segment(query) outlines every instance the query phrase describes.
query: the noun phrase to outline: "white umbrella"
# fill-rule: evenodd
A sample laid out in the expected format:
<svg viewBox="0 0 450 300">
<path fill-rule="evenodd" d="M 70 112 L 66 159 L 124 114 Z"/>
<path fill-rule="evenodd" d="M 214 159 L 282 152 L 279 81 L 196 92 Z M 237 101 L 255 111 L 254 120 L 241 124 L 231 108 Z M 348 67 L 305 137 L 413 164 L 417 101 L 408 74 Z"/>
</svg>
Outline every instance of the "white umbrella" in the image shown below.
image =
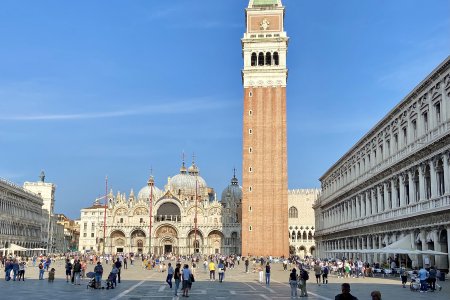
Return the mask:
<svg viewBox="0 0 450 300">
<path fill-rule="evenodd" d="M 448 255 L 448 253 L 438 252 L 440 251 L 428 250 L 418 250 L 419 253 L 417 254 L 422 254 L 437 255 Z"/>
</svg>

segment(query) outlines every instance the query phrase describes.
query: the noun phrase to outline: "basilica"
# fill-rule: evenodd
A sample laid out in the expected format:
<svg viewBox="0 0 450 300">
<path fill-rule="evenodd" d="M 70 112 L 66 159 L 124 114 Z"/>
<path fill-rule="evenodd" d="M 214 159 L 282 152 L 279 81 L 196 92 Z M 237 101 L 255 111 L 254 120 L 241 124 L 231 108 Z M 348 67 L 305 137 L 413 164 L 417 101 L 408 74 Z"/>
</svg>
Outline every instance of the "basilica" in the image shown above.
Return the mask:
<svg viewBox="0 0 450 300">
<path fill-rule="evenodd" d="M 241 252 L 241 243 L 240 232 L 242 191 L 235 174 L 230 183 L 222 192 L 220 202 L 216 197 L 214 189 L 208 186 L 206 182 L 200 175 L 199 169 L 194 161 L 188 169 L 183 161 L 179 174 L 169 178 L 163 190 L 155 186 L 153 175 L 149 178 L 146 185 L 137 193 L 137 197 L 132 189 L 128 195 L 119 192 L 114 196 L 111 190 L 107 196 L 107 205 L 101 204 L 101 199 L 97 199 L 93 206 L 81 210 L 79 250 L 85 253 L 91 252 L 111 254 L 122 253 L 144 253 L 184 255 L 198 253 L 209 255 L 217 253 L 230 254 Z"/>
</svg>

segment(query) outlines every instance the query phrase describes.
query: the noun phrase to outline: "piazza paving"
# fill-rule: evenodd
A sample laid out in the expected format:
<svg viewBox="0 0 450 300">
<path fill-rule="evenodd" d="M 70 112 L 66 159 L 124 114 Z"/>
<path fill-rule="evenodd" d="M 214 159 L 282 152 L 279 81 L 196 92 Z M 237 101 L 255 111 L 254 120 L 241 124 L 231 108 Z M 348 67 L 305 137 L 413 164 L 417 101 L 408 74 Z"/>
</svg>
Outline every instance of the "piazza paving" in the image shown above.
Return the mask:
<svg viewBox="0 0 450 300">
<path fill-rule="evenodd" d="M 174 297 L 174 291 L 165 283 L 166 273 L 161 273 L 155 270 L 145 270 L 138 264 L 122 271 L 122 281 L 115 289 L 111 290 L 104 289 L 100 290 L 87 289 L 87 280 L 83 280 L 81 286 L 75 286 L 65 281 L 63 263 L 57 263 L 53 266 L 56 270 L 56 278 L 54 283 L 50 283 L 46 280 L 37 280 L 38 276 L 37 267 L 29 267 L 26 272 L 26 278 L 24 282 L 7 282 L 2 278 L 0 282 L 1 299 L 5 297 L 17 299 L 75 299 L 79 300 L 88 299 L 134 300 L 155 299 L 183 299 L 183 297 Z M 204 272 L 202 268 L 196 270 L 196 280 L 190 293 L 190 299 L 241 299 L 245 300 L 258 299 L 290 299 L 290 289 L 287 281 L 289 273 L 282 270 L 281 264 L 273 264 L 271 283 L 269 287 L 259 283 L 257 273 L 245 273 L 243 264 L 234 269 L 227 270 L 224 282 L 209 281 L 209 273 Z M 355 278 L 343 279 L 330 275 L 329 284 L 318 286 L 315 282 L 314 273 L 310 271 L 310 279 L 307 285 L 308 299 L 334 299 L 334 296 L 340 292 L 340 283 L 347 282 L 351 283 L 352 293 L 361 300 L 370 298 L 370 291 L 379 290 L 382 294 L 382 299 L 400 299 L 398 298 L 445 300 L 450 299 L 450 281 L 438 282 L 443 288 L 441 292 L 427 293 L 410 292 L 409 288 L 401 288 L 400 278 Z M 105 273 L 109 273 L 112 265 L 104 265 Z M 88 265 L 88 271 L 92 270 L 94 266 Z"/>
</svg>

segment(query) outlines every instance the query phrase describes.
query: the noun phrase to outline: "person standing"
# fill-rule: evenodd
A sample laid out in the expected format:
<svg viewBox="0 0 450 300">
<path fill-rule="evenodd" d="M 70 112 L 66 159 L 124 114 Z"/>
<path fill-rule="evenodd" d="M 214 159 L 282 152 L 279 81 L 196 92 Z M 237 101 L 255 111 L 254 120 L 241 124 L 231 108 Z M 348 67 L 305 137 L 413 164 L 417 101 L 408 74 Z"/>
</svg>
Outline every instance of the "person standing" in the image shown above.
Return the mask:
<svg viewBox="0 0 450 300">
<path fill-rule="evenodd" d="M 97 262 L 97 264 L 94 269 L 95 275 L 95 285 L 97 289 L 100 288 L 101 288 L 101 280 L 103 272 L 103 268 L 101 264 L 101 262 Z"/>
<path fill-rule="evenodd" d="M 186 264 L 183 269 L 182 274 L 183 283 L 182 284 L 183 297 L 189 297 L 188 295 L 191 283 L 191 272 L 188 265 Z"/>
<path fill-rule="evenodd" d="M 115 263 L 115 265 L 118 270 L 118 275 L 117 273 L 118 279 L 118 283 L 121 283 L 121 272 L 122 264 L 119 257 L 118 257 Z"/>
<path fill-rule="evenodd" d="M 209 264 L 210 277 L 210 281 L 215 281 L 215 267 L 216 267 L 214 262 L 211 258 L 211 260 Z"/>
<path fill-rule="evenodd" d="M 437 272 L 433 265 L 430 269 L 429 273 L 428 282 L 432 291 L 435 291 L 436 287 L 436 282 Z"/>
<path fill-rule="evenodd" d="M 343 283 L 341 286 L 341 294 L 339 294 L 335 296 L 335 300 L 357 300 L 359 299 L 350 294 L 351 291 L 349 283 Z"/>
<path fill-rule="evenodd" d="M 407 273 L 405 269 L 405 268 L 402 267 L 400 270 L 400 275 L 402 283 L 403 288 L 406 288 L 407 278 Z"/>
<path fill-rule="evenodd" d="M 225 265 L 223 261 L 221 260 L 218 265 L 219 281 L 219 282 L 223 282 L 225 271 Z"/>
<path fill-rule="evenodd" d="M 124 269 L 127 269 L 128 258 L 125 256 L 123 259 L 123 265 Z"/>
<path fill-rule="evenodd" d="M 297 269 L 293 268 L 289 276 L 289 282 L 291 290 L 291 299 L 298 299 L 297 289 L 298 283 L 297 279 L 298 281 L 296 270 Z"/>
<path fill-rule="evenodd" d="M 244 262 L 245 266 L 245 272 L 248 273 L 249 264 L 249 260 L 247 256 L 245 259 L 245 264 Z"/>
<path fill-rule="evenodd" d="M 22 261 L 19 265 L 18 281 L 20 281 L 22 279 L 23 282 L 24 280 L 24 278 L 26 266 L 26 262 Z"/>
<path fill-rule="evenodd" d="M 174 274 L 174 270 L 171 264 L 172 263 L 168 263 L 168 267 L 167 272 L 168 272 L 167 276 L 166 281 L 168 284 L 171 289 L 172 287 L 172 279 Z"/>
<path fill-rule="evenodd" d="M 181 269 L 181 264 L 177 263 L 174 272 L 175 287 L 174 296 L 178 296 L 177 294 L 180 284 L 181 278 L 180 267 Z"/>
<path fill-rule="evenodd" d="M 420 280 L 421 288 L 420 287 L 420 292 L 426 292 L 427 290 L 427 283 L 428 273 L 427 271 L 423 266 L 419 271 L 418 275 Z"/>
<path fill-rule="evenodd" d="M 77 258 L 74 263 L 73 269 L 74 277 L 74 285 L 80 285 L 80 278 L 82 267 L 80 262 Z"/>
<path fill-rule="evenodd" d="M 39 270 L 39 280 L 43 280 L 44 278 L 44 266 L 42 262 L 40 262 L 38 266 Z"/>
<path fill-rule="evenodd" d="M 17 259 L 14 259 L 12 267 L 13 273 L 13 281 L 16 281 L 17 275 L 18 277 L 19 269 L 19 264 Z"/>
<path fill-rule="evenodd" d="M 320 286 L 321 273 L 322 273 L 321 267 L 317 262 L 314 266 L 314 270 L 316 279 L 316 283 Z"/>
<path fill-rule="evenodd" d="M 300 297 L 306 297 L 308 296 L 307 291 L 306 284 L 309 279 L 309 275 L 307 271 L 301 266 L 300 265 L 299 278 L 299 284 L 301 292 L 300 293 Z"/>
<path fill-rule="evenodd" d="M 271 269 L 270 264 L 268 261 L 265 267 L 266 282 L 265 282 L 268 287 L 270 284 L 270 277 Z"/>
<path fill-rule="evenodd" d="M 70 263 L 70 259 L 68 259 L 67 258 L 65 267 L 66 273 L 66 282 L 69 282 L 69 279 L 71 276 L 73 266 L 71 262 Z"/>
<path fill-rule="evenodd" d="M 327 264 L 325 263 L 323 267 L 322 274 L 322 283 L 325 285 L 329 284 L 328 283 L 328 278 L 329 268 Z"/>
</svg>

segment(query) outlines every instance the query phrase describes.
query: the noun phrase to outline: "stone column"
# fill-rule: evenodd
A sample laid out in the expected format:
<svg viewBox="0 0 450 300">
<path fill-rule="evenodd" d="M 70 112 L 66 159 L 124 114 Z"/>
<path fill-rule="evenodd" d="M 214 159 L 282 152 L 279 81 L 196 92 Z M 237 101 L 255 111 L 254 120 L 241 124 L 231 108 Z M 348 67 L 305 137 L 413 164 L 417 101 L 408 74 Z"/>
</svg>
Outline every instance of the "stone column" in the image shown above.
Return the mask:
<svg viewBox="0 0 450 300">
<path fill-rule="evenodd" d="M 450 194 L 450 179 L 449 175 L 450 175 L 449 156 L 449 152 L 445 153 L 444 153 L 442 157 L 443 161 L 444 176 L 444 180 L 445 194 Z"/>
<path fill-rule="evenodd" d="M 377 213 L 377 199 L 375 195 L 375 190 L 373 187 L 371 190 L 372 207 L 372 215 L 376 215 Z"/>
<path fill-rule="evenodd" d="M 391 179 L 391 195 L 392 201 L 391 199 L 393 209 L 397 207 L 397 200 L 396 185 L 396 181 L 395 179 Z"/>
<path fill-rule="evenodd" d="M 366 208 L 365 193 L 364 193 L 360 195 L 361 199 L 361 216 L 364 217 L 366 216 Z"/>
<path fill-rule="evenodd" d="M 426 234 L 424 230 L 421 230 L 420 232 L 420 236 L 421 240 L 422 250 L 428 250 L 427 244 L 426 241 Z M 423 256 L 420 258 L 422 258 L 420 262 L 421 264 L 421 266 L 425 266 L 424 255 L 420 255 Z"/>
<path fill-rule="evenodd" d="M 371 213 L 370 212 L 371 208 L 370 204 L 369 191 L 365 191 L 365 201 L 366 213 L 366 217 L 370 217 Z"/>
<path fill-rule="evenodd" d="M 389 208 L 388 201 L 389 203 L 388 186 L 386 182 L 384 183 L 383 184 L 384 200 L 384 205 L 385 211 L 389 210 Z"/>
<path fill-rule="evenodd" d="M 433 200 L 436 196 L 437 198 L 437 177 L 435 165 L 437 164 L 437 160 L 433 159 L 429 162 L 430 167 L 430 171 L 431 187 L 431 197 Z"/>
<path fill-rule="evenodd" d="M 356 214 L 355 212 L 356 218 L 360 218 L 361 217 L 360 210 L 361 209 L 360 206 L 359 196 L 356 196 L 356 201 L 355 199 L 356 205 Z"/>
<path fill-rule="evenodd" d="M 420 166 L 419 164 L 419 190 L 420 188 L 419 194 L 420 198 L 419 201 L 421 201 L 425 200 L 426 196 L 425 191 L 425 177 L 424 179 L 425 164 L 421 164 Z"/>
<path fill-rule="evenodd" d="M 450 261 L 450 226 L 447 226 L 446 230 L 447 232 L 447 245 L 448 259 L 447 257 L 449 263 Z"/>
<path fill-rule="evenodd" d="M 414 188 L 413 173 L 410 169 L 408 172 L 409 194 L 409 200 L 410 204 L 414 202 Z"/>
<path fill-rule="evenodd" d="M 376 188 L 377 194 L 377 198 L 378 208 L 377 212 L 379 213 L 382 212 L 382 204 L 383 206 L 382 202 L 381 191 L 381 187 L 379 184 Z"/>
<path fill-rule="evenodd" d="M 442 248 L 440 243 L 439 242 L 439 238 L 437 229 L 432 230 L 432 234 L 434 249 L 436 251 L 442 252 Z M 439 255 L 435 255 L 434 258 L 434 263 L 436 268 L 439 269 L 444 268 L 444 262 L 443 258 L 444 256 Z"/>
<path fill-rule="evenodd" d="M 401 174 L 399 177 L 400 193 L 400 207 L 402 207 L 406 206 L 405 187 L 405 176 L 406 178 L 405 174 Z"/>
</svg>

